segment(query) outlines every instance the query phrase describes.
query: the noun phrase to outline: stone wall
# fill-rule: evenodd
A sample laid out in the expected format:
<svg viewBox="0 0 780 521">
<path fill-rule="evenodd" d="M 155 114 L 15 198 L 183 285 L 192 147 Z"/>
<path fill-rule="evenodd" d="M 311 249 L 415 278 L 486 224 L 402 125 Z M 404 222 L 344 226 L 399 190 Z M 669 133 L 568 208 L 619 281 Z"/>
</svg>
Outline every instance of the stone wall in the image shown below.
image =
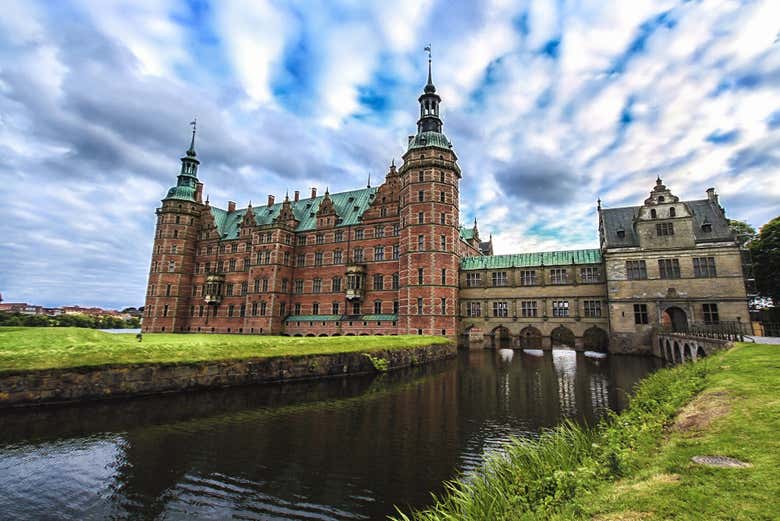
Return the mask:
<svg viewBox="0 0 780 521">
<path fill-rule="evenodd" d="M 369 356 L 360 352 L 319 355 L 292 356 L 185 363 L 134 364 L 93 367 L 7 372 L 0 374 L 0 408 L 91 400 L 202 389 L 372 373 L 379 372 L 371 358 L 387 360 L 387 371 L 456 356 L 456 345 L 451 343 L 406 349 L 374 351 Z"/>
</svg>

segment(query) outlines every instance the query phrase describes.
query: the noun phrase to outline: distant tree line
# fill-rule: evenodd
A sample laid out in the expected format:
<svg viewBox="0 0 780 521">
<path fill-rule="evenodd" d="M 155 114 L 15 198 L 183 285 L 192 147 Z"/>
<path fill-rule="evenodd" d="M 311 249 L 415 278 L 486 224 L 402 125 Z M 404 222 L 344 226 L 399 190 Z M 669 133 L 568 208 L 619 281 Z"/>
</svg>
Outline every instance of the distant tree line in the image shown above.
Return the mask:
<svg viewBox="0 0 780 521">
<path fill-rule="evenodd" d="M 140 318 L 134 317 L 127 319 L 111 316 L 96 316 L 81 314 L 65 314 L 54 316 L 25 314 L 16 312 L 0 312 L 0 326 L 52 327 L 75 327 L 99 329 L 117 329 L 140 328 Z"/>
</svg>

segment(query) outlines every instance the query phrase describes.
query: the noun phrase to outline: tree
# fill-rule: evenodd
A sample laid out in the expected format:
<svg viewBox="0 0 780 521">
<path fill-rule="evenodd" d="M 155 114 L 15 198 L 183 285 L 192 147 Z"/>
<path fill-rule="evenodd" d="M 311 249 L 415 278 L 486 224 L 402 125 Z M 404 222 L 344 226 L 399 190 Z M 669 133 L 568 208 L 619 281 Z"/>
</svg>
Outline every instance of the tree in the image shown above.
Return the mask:
<svg viewBox="0 0 780 521">
<path fill-rule="evenodd" d="M 729 227 L 736 236 L 739 245 L 743 246 L 755 238 L 756 234 L 755 228 L 746 222 L 737 220 L 729 219 Z"/>
<path fill-rule="evenodd" d="M 749 244 L 753 263 L 753 270 L 759 295 L 772 298 L 775 304 L 780 304 L 780 217 L 776 217 L 760 228 L 759 235 Z"/>
</svg>

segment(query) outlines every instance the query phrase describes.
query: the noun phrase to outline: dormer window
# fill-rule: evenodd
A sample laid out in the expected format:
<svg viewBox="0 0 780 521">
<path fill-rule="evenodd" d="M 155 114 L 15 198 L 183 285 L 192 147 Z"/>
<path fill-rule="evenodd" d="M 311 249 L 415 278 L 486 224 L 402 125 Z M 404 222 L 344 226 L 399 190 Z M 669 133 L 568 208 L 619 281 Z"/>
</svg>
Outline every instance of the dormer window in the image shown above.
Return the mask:
<svg viewBox="0 0 780 521">
<path fill-rule="evenodd" d="M 661 203 L 663 203 L 665 199 L 664 196 L 659 196 L 658 198 L 658 202 Z"/>
<path fill-rule="evenodd" d="M 704 221 L 706 222 L 702 223 L 701 228 L 702 232 L 709 233 L 713 232 L 712 231 L 712 227 L 711 223 Z"/>
<path fill-rule="evenodd" d="M 618 238 L 622 238 L 621 239 L 625 238 L 625 230 L 621 228 L 616 231 Z"/>
<path fill-rule="evenodd" d="M 673 207 L 671 207 L 669 211 L 670 218 L 671 217 L 675 217 L 676 215 L 676 209 Z"/>
<path fill-rule="evenodd" d="M 651 218 L 655 219 L 656 217 L 657 219 L 657 213 L 656 209 L 651 209 Z"/>
</svg>

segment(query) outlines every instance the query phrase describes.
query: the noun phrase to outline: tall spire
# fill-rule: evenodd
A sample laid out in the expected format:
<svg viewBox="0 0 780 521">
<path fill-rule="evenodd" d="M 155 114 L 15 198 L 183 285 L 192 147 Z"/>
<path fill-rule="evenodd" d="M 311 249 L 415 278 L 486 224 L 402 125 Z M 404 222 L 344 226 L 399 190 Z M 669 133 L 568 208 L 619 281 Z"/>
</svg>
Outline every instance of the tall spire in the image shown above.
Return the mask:
<svg viewBox="0 0 780 521">
<path fill-rule="evenodd" d="M 186 153 L 188 157 L 196 157 L 196 154 L 194 146 L 195 142 L 196 128 L 197 122 L 197 118 L 195 118 L 189 123 L 192 127 L 192 134 L 191 143 L 189 148 Z"/>
<path fill-rule="evenodd" d="M 431 46 L 430 44 L 424 48 L 428 55 L 428 73 L 427 84 L 425 85 L 423 94 L 418 99 L 420 106 L 420 118 L 418 121 L 418 134 L 425 132 L 431 132 L 442 133 L 442 122 L 439 116 L 439 105 L 441 101 L 440 95 L 436 94 L 436 89 L 432 81 L 432 71 Z"/>
<path fill-rule="evenodd" d="M 429 45 L 424 48 L 428 53 L 428 76 L 427 83 L 424 89 L 426 93 L 435 93 L 436 89 L 432 81 L 432 57 L 431 44 L 427 44 Z"/>
</svg>

